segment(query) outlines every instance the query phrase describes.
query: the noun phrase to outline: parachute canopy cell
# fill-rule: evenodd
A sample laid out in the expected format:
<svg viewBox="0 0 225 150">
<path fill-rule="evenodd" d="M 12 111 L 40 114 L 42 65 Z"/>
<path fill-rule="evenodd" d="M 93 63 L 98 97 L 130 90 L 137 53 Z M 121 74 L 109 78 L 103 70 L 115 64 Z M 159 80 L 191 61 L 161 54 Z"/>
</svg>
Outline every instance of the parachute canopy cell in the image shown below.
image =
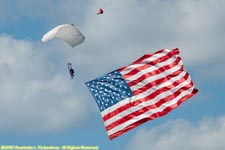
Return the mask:
<svg viewBox="0 0 225 150">
<path fill-rule="evenodd" d="M 85 37 L 74 24 L 62 24 L 64 25 L 59 25 L 47 32 L 42 38 L 42 42 L 47 42 L 52 39 L 54 38 L 58 38 L 66 42 L 72 47 L 73 47 L 77 45 L 82 43 L 85 39 Z"/>
</svg>

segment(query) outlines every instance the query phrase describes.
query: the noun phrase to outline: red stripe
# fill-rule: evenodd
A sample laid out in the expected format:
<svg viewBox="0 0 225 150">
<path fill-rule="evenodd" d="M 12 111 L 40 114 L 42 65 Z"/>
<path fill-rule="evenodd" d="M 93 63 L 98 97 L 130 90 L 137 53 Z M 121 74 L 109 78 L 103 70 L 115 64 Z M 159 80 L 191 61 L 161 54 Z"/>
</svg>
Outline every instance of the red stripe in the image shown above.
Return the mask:
<svg viewBox="0 0 225 150">
<path fill-rule="evenodd" d="M 175 104 L 168 107 L 161 112 L 156 113 L 151 115 L 151 116 L 144 118 L 132 124 L 117 132 L 111 135 L 109 135 L 109 139 L 111 140 L 119 136 L 136 127 L 146 122 L 154 119 L 158 117 L 161 117 L 165 115 L 174 109 L 178 107 L 179 107 L 180 104 L 190 98 L 195 95 L 198 91 L 197 89 L 194 89 L 191 94 L 187 95 L 183 97 Z"/>
<path fill-rule="evenodd" d="M 167 49 L 160 49 L 162 50 L 158 50 L 157 52 L 149 54 L 145 54 L 145 55 L 134 62 L 133 61 L 132 65 L 135 64 L 139 64 L 144 60 L 151 57 L 156 54 L 163 53 L 165 53 L 163 52 Z M 179 51 L 179 49 L 177 48 L 173 49 L 168 53 L 174 52 L 173 51 L 175 52 L 176 51 L 180 52 Z"/>
<path fill-rule="evenodd" d="M 153 87 L 154 86 L 165 83 L 166 82 L 172 78 L 178 75 L 182 72 L 183 72 L 183 68 L 180 68 L 180 69 L 174 72 L 163 78 L 161 78 L 157 80 L 150 82 L 144 86 L 134 91 L 133 90 L 133 95 L 137 95 L 144 92 L 149 89 Z"/>
<path fill-rule="evenodd" d="M 113 111 L 112 111 L 103 117 L 104 122 L 105 121 L 127 109 L 132 108 L 134 106 L 139 105 L 139 104 L 144 102 L 150 99 L 152 99 L 156 96 L 162 92 L 162 88 L 157 90 L 156 91 L 149 95 L 148 95 L 145 97 L 141 99 L 136 100 L 135 102 L 131 102 L 125 105 L 124 105 Z M 168 85 L 167 91 L 170 88 L 175 87 L 177 84 L 174 83 L 179 83 L 179 80 L 176 81 L 169 86 Z M 165 78 L 154 81 L 157 83 L 153 83 L 151 84 L 161 83 L 159 82 L 164 83 L 162 82 L 167 80 L 164 79 Z M 173 73 L 176 74 L 178 73 L 176 72 L 180 72 L 181 74 L 182 70 L 178 70 L 179 71 L 175 72 Z M 186 79 L 187 79 L 188 75 L 187 72 L 186 75 L 183 77 Z M 148 87 L 150 88 L 153 86 Z M 187 74 L 187 77 L 185 77 L 186 76 Z"/>
<path fill-rule="evenodd" d="M 131 65 L 138 64 L 145 60 L 146 59 L 151 57 L 156 54 L 161 53 L 162 53 L 166 50 L 164 49 L 160 50 L 158 50 L 158 51 L 154 53 L 148 54 L 143 55 L 142 57 L 138 59 L 134 62 L 127 66 L 123 67 L 122 67 L 119 69 L 117 70 L 120 72 L 124 70 Z M 174 49 L 169 52 L 169 53 L 178 51 L 178 55 L 179 53 L 179 49 L 177 48 Z"/>
<path fill-rule="evenodd" d="M 139 64 L 144 60 L 149 58 L 155 55 L 156 54 L 162 53 L 167 49 L 161 49 L 163 50 L 158 50 L 158 51 L 154 53 L 148 54 L 143 55 L 142 57 L 138 59 L 134 62 L 133 61 L 132 65 L 135 64 Z"/>
<path fill-rule="evenodd" d="M 156 103 L 152 105 L 147 106 L 141 109 L 129 114 L 130 115 L 125 116 L 122 118 L 117 120 L 111 124 L 107 126 L 106 127 L 107 130 L 110 130 L 118 125 L 123 123 L 129 120 L 133 119 L 133 118 L 145 113 L 150 110 L 156 108 L 160 107 L 163 104 L 179 96 L 182 92 L 187 90 L 191 88 L 192 86 L 193 88 L 193 84 L 191 81 L 191 83 L 181 88 L 177 91 L 170 95 L 162 99 L 161 99 Z M 163 92 L 168 91 L 167 87 L 165 87 L 160 90 L 158 90 L 152 94 L 150 95 L 153 96 L 151 99 L 155 97 L 159 94 Z M 150 99 L 145 99 L 145 101 L 147 101 Z M 176 84 L 178 83 L 173 83 Z"/>
<path fill-rule="evenodd" d="M 170 64 L 161 67 L 156 70 L 149 72 L 145 74 L 144 74 L 138 78 L 128 83 L 129 88 L 130 87 L 135 85 L 141 82 L 147 78 L 152 77 L 150 76 L 154 76 L 161 73 L 166 71 L 178 65 L 181 60 L 181 59 L 179 56 L 175 61 Z M 183 66 L 180 67 L 183 68 Z M 141 72 L 140 69 L 139 72 Z M 125 78 L 124 75 L 123 77 Z"/>
<path fill-rule="evenodd" d="M 143 66 L 137 67 L 135 68 L 126 74 L 123 75 L 123 79 L 124 77 L 125 79 L 138 73 L 139 72 L 141 71 L 139 70 L 143 70 L 150 67 L 150 66 L 154 66 L 159 63 L 163 62 L 171 58 L 171 57 L 175 57 L 174 56 L 179 54 L 179 51 L 172 51 L 168 53 L 164 56 L 157 59 L 153 61 L 151 61 L 147 63 L 142 65 Z"/>
</svg>

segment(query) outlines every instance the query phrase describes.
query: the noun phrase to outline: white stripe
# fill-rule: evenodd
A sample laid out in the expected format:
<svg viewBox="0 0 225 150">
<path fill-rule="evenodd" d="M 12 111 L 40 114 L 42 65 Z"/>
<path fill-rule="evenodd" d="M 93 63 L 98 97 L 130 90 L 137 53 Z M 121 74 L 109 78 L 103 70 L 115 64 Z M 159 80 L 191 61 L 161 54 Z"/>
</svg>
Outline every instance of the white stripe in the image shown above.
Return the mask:
<svg viewBox="0 0 225 150">
<path fill-rule="evenodd" d="M 121 71 L 123 75 L 124 74 L 127 74 L 128 73 L 135 68 L 145 65 L 145 64 L 155 60 L 166 55 L 170 52 L 172 51 L 168 49 L 164 49 L 166 50 L 163 50 L 163 52 L 155 54 L 154 54 L 150 57 L 145 59 L 140 63 L 139 64 L 135 64 L 128 66 L 125 70 Z"/>
<path fill-rule="evenodd" d="M 145 79 L 130 87 L 131 90 L 134 91 L 142 87 L 151 82 L 155 81 L 159 79 L 165 78 L 169 75 L 179 70 L 179 68 L 180 70 L 183 64 L 181 60 L 178 64 L 179 65 L 177 65 L 174 67 L 164 71 L 164 72 L 159 73 L 161 74 L 157 74 L 153 76 L 151 76 Z M 148 73 L 144 73 L 142 74 L 146 74 Z"/>
<path fill-rule="evenodd" d="M 172 100 L 167 102 L 159 107 L 155 109 L 152 109 L 145 113 L 129 120 L 128 121 L 123 123 L 108 131 L 107 132 L 109 136 L 119 131 L 136 122 L 142 119 L 150 116 L 156 113 L 161 112 L 166 108 L 172 105 L 177 103 L 179 100 L 181 98 L 187 95 L 191 94 L 192 90 L 193 92 L 194 87 L 193 85 L 193 87 L 184 92 L 182 92 L 179 96 Z"/>
<path fill-rule="evenodd" d="M 175 61 L 177 57 L 172 57 L 167 60 L 160 63 L 157 63 L 157 65 L 152 66 L 145 69 L 143 69 L 136 73 L 136 74 L 125 79 L 128 83 L 129 82 L 133 81 L 137 79 L 143 75 L 148 73 L 151 72 L 158 70 L 160 67 L 163 67 L 174 62 Z M 182 66 L 183 64 L 181 60 L 180 61 L 178 65 Z M 120 73 L 123 75 L 124 75 L 122 72 Z M 135 69 L 134 67 L 133 69 Z"/>
<path fill-rule="evenodd" d="M 191 80 L 190 76 L 185 82 L 183 82 L 177 86 L 172 88 L 172 89 L 169 90 L 159 94 L 160 95 L 158 95 L 153 99 L 149 101 L 144 102 L 138 105 L 128 109 L 127 110 L 122 112 L 111 118 L 105 121 L 105 125 L 107 126 L 119 119 L 120 119 L 128 115 L 145 107 L 147 107 L 156 103 L 162 99 L 174 93 L 180 89 L 181 88 L 186 86 L 190 84 Z"/>
</svg>

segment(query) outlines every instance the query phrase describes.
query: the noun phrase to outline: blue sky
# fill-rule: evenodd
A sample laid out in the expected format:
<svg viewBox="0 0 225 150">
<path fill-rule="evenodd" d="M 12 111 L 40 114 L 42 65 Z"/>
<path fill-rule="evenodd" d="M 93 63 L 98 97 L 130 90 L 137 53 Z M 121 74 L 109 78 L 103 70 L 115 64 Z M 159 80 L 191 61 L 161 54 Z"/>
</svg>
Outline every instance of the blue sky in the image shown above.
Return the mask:
<svg viewBox="0 0 225 150">
<path fill-rule="evenodd" d="M 225 148 L 223 137 L 225 133 L 225 104 L 224 99 L 225 71 L 224 67 L 225 45 L 225 20 L 225 0 L 172 0 L 168 1 L 162 0 L 106 0 L 102 1 L 92 0 L 69 0 L 65 1 L 55 0 L 22 0 L 18 1 L 10 0 L 1 0 L 0 5 L 0 102 L 0 145 L 85 145 L 98 146 L 102 150 L 133 150 L 146 149 L 157 150 L 184 149 L 203 150 L 207 147 L 208 149 L 219 150 Z M 85 82 L 121 67 L 129 64 L 144 54 L 153 52 L 165 48 L 171 49 L 178 47 L 186 69 L 190 74 L 196 86 L 199 90 L 198 94 L 167 115 L 144 124 L 111 141 L 108 139 L 97 105 L 84 84 Z M 56 26 L 65 23 L 75 23 L 86 37 L 82 44 L 72 48 L 67 44 L 57 39 L 41 44 L 41 38 L 47 31 Z M 72 62 L 76 73 L 75 80 L 71 81 L 68 75 L 67 62 Z M 95 15 L 100 7 L 106 11 L 103 15 Z"/>
</svg>

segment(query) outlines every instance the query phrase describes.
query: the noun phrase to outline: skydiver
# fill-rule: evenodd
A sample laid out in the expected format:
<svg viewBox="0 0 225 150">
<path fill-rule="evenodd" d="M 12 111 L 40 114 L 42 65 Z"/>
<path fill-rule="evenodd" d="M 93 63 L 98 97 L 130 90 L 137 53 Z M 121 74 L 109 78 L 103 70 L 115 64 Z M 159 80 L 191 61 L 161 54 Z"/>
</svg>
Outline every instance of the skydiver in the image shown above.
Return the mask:
<svg viewBox="0 0 225 150">
<path fill-rule="evenodd" d="M 72 63 L 68 63 L 68 67 L 71 78 L 71 81 L 75 75 L 74 74 L 74 69 L 72 67 Z"/>
</svg>

